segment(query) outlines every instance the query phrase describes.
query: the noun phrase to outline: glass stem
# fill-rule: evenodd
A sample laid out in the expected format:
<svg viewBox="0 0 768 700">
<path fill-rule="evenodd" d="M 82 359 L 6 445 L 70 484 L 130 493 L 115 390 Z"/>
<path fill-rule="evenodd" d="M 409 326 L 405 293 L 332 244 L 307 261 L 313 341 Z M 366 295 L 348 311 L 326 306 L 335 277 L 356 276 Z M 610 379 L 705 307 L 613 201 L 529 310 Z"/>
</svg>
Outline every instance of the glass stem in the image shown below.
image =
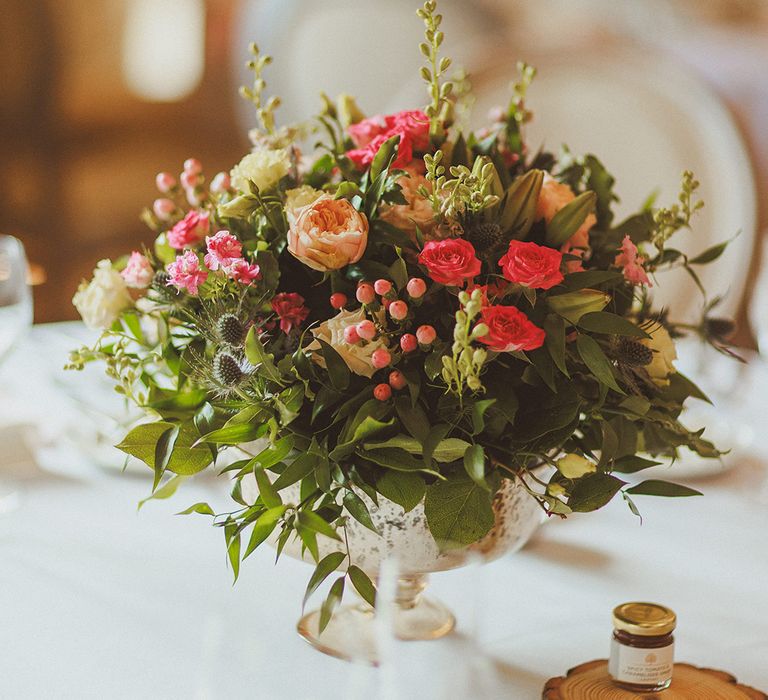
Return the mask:
<svg viewBox="0 0 768 700">
<path fill-rule="evenodd" d="M 398 578 L 397 588 L 395 598 L 395 603 L 400 609 L 409 610 L 414 608 L 419 602 L 421 595 L 429 583 L 427 574 L 417 574 L 415 575 L 403 576 Z"/>
</svg>

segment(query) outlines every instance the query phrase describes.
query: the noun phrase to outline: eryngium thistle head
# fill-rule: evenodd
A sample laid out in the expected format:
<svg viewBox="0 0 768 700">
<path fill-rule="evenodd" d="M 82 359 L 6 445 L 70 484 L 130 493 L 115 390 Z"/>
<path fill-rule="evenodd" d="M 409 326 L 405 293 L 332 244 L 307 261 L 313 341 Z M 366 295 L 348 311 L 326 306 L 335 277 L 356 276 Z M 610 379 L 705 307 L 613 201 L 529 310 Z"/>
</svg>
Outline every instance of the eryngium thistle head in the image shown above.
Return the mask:
<svg viewBox="0 0 768 700">
<path fill-rule="evenodd" d="M 643 366 L 650 364 L 653 360 L 653 353 L 651 349 L 645 345 L 633 339 L 624 337 L 620 339 L 617 350 L 619 362 L 620 361 L 628 365 Z"/>
<path fill-rule="evenodd" d="M 224 352 L 220 352 L 215 355 L 213 361 L 213 375 L 216 381 L 223 386 L 232 387 L 241 383 L 243 379 L 244 375 L 240 364 L 235 357 L 228 353 Z"/>
<path fill-rule="evenodd" d="M 243 342 L 245 331 L 244 325 L 236 315 L 230 313 L 226 313 L 219 318 L 216 324 L 216 329 L 219 337 L 224 344 L 234 347 L 240 347 Z"/>
<path fill-rule="evenodd" d="M 502 241 L 502 230 L 498 223 L 481 223 L 471 228 L 468 237 L 470 241 L 481 255 L 484 251 L 490 251 L 496 248 Z"/>
</svg>

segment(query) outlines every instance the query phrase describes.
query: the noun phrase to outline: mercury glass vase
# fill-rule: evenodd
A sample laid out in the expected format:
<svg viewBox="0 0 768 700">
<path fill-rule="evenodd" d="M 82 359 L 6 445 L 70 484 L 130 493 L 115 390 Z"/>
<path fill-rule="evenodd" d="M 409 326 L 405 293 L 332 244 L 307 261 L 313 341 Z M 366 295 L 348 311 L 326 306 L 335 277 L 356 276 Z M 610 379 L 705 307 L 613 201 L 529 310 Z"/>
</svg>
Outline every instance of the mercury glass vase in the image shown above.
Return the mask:
<svg viewBox="0 0 768 700">
<path fill-rule="evenodd" d="M 397 580 L 390 617 L 393 632 L 400 640 L 433 640 L 450 633 L 455 625 L 455 616 L 442 602 L 424 594 L 429 574 L 453 569 L 478 560 L 489 561 L 519 549 L 527 542 L 542 521 L 544 515 L 537 503 L 517 482 L 505 479 L 493 500 L 495 525 L 481 540 L 465 548 L 440 551 L 428 528 L 423 501 L 407 514 L 400 506 L 379 495 L 377 506 L 361 490 L 357 493 L 365 502 L 379 535 L 350 517 L 346 526 L 346 535 L 352 562 L 376 581 L 386 562 L 396 562 Z M 299 634 L 317 649 L 340 658 L 377 664 L 379 649 L 375 610 L 361 601 L 340 606 L 323 632 L 319 631 L 320 610 L 311 611 L 302 617 L 297 626 Z M 320 558 L 336 551 L 346 552 L 344 544 L 320 536 L 318 543 Z M 283 552 L 294 558 L 311 561 L 298 538 L 287 542 Z M 297 485 L 281 491 L 285 501 L 298 500 L 300 490 Z"/>
</svg>

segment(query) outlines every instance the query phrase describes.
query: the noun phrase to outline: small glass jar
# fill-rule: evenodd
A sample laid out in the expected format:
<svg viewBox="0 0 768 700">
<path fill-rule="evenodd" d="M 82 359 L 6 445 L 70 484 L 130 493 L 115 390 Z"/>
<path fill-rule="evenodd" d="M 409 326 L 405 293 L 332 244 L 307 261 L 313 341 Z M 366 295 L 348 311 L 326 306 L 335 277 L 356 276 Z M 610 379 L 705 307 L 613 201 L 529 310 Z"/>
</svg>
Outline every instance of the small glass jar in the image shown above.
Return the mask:
<svg viewBox="0 0 768 700">
<path fill-rule="evenodd" d="M 610 660 L 608 670 L 614 684 L 626 689 L 639 692 L 656 692 L 667 688 L 671 685 L 674 663 L 674 638 L 672 633 L 676 625 L 676 614 L 667 607 L 653 603 L 631 602 L 617 606 L 613 612 L 614 631 L 612 640 Z"/>
</svg>

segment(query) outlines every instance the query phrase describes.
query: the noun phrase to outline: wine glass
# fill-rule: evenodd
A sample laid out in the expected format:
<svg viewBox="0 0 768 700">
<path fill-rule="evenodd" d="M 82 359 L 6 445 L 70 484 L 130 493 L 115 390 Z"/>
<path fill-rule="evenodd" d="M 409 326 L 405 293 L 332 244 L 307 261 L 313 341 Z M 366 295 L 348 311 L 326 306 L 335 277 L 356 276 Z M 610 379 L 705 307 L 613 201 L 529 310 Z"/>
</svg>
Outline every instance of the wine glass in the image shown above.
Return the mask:
<svg viewBox="0 0 768 700">
<path fill-rule="evenodd" d="M 2 392 L 2 383 L 3 363 L 31 325 L 33 316 L 32 294 L 27 280 L 28 270 L 24 247 L 18 239 L 8 235 L 0 235 L 0 396 Z M 14 509 L 18 502 L 18 490 L 2 472 L 3 462 L 0 458 L 0 515 Z"/>
</svg>

